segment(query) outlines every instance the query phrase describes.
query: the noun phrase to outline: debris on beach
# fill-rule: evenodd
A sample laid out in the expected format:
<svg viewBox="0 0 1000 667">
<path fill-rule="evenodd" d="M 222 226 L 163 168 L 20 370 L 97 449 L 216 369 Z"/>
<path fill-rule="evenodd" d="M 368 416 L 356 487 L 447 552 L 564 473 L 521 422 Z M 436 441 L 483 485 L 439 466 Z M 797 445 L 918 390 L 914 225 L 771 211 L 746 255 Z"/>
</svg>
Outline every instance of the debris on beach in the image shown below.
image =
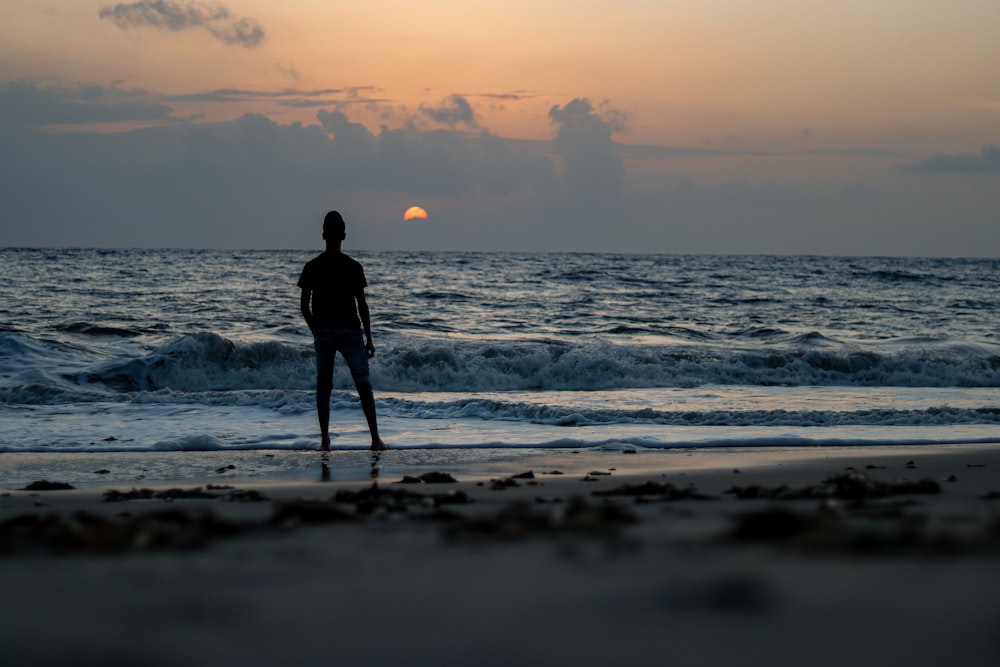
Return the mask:
<svg viewBox="0 0 1000 667">
<path fill-rule="evenodd" d="M 270 523 L 277 525 L 310 524 L 322 524 L 352 521 L 357 518 L 357 514 L 341 504 L 328 500 L 296 500 L 276 502 L 274 505 Z"/>
<path fill-rule="evenodd" d="M 789 548 L 825 552 L 899 552 L 931 554 L 1000 549 L 1000 522 L 994 516 L 940 516 L 906 512 L 906 508 L 919 504 L 909 495 L 941 493 L 941 485 L 933 480 L 883 482 L 872 480 L 863 473 L 854 471 L 832 477 L 817 485 L 795 489 L 786 486 L 772 487 L 735 487 L 729 491 L 739 498 L 761 498 L 773 500 L 818 499 L 823 501 L 814 512 L 805 512 L 779 506 L 741 515 L 730 536 L 736 542 L 766 542 Z"/>
<path fill-rule="evenodd" d="M 609 490 L 593 491 L 592 495 L 601 497 L 618 496 L 624 496 L 635 497 L 637 503 L 650 503 L 692 499 L 697 500 L 717 500 L 717 497 L 701 494 L 693 486 L 681 488 L 669 483 L 662 483 L 651 481 L 638 484 L 624 484 Z"/>
<path fill-rule="evenodd" d="M 458 482 L 451 474 L 440 472 L 429 472 L 421 475 L 420 478 L 422 482 L 429 484 L 456 483 Z"/>
<path fill-rule="evenodd" d="M 637 517 L 626 506 L 614 501 L 606 501 L 594 505 L 579 497 L 574 497 L 556 508 L 546 511 L 526 502 L 516 502 L 502 508 L 492 514 L 459 519 L 448 526 L 446 534 L 451 537 L 479 537 L 509 539 L 549 536 L 563 534 L 584 534 L 601 535 L 614 534 L 623 527 L 636 523 Z"/>
<path fill-rule="evenodd" d="M 1000 521 L 986 517 L 938 517 L 894 511 L 834 511 L 825 506 L 810 514 L 783 508 L 772 508 L 746 514 L 739 518 L 729 537 L 736 542 L 765 542 L 792 549 L 810 552 L 884 553 L 947 554 L 1000 549 Z"/>
<path fill-rule="evenodd" d="M 915 494 L 935 494 L 941 491 L 940 483 L 931 479 L 924 479 L 917 481 L 902 480 L 895 482 L 885 482 L 874 480 L 858 470 L 835 475 L 818 484 L 797 488 L 781 485 L 771 487 L 759 485 L 743 486 L 733 486 L 726 492 L 742 499 L 794 500 L 805 499 L 823 499 L 832 498 L 862 502 L 869 499 Z"/>
<path fill-rule="evenodd" d="M 457 483 L 456 479 L 448 473 L 440 472 L 429 472 L 416 476 L 406 475 L 396 484 L 419 484 L 423 483 L 432 484 Z"/>
<path fill-rule="evenodd" d="M 508 488 L 514 488 L 522 485 L 513 477 L 508 477 L 506 478 L 501 478 L 491 479 L 491 490 L 504 490 Z"/>
<path fill-rule="evenodd" d="M 365 518 L 379 518 L 402 517 L 452 519 L 453 515 L 443 509 L 446 505 L 471 504 L 472 500 L 464 491 L 454 490 L 442 493 L 424 494 L 407 489 L 388 489 L 376 487 L 370 487 L 357 491 L 341 490 L 331 498 L 315 500 L 276 501 L 270 523 L 285 525 L 296 522 L 310 524 L 335 523 L 353 521 Z"/>
<path fill-rule="evenodd" d="M 164 511 L 135 516 L 106 517 L 82 511 L 69 516 L 26 514 L 0 522 L 0 553 L 37 550 L 64 552 L 117 553 L 133 551 L 186 550 L 204 547 L 215 538 L 234 536 L 244 532 L 244 525 L 219 517 L 209 511 L 193 513 L 177 511 Z"/>
<path fill-rule="evenodd" d="M 168 502 L 178 500 L 217 500 L 241 502 L 261 502 L 269 500 L 265 495 L 255 490 L 241 490 L 228 486 L 218 486 L 208 485 L 207 489 L 197 487 L 190 489 L 170 489 L 162 491 L 156 491 L 147 488 L 133 489 L 124 492 L 113 489 L 107 491 L 103 494 L 105 502 L 118 502 L 138 500 L 163 500 Z"/>
<path fill-rule="evenodd" d="M 463 491 L 453 490 L 442 493 L 425 494 L 403 489 L 386 489 L 371 487 L 356 491 L 342 490 L 337 492 L 334 497 L 335 502 L 351 504 L 357 506 L 364 514 L 369 509 L 373 509 L 382 506 L 397 506 L 420 505 L 426 507 L 433 507 L 452 504 L 464 504 L 472 502 L 471 498 Z"/>
<path fill-rule="evenodd" d="M 54 482 L 46 480 L 40 480 L 31 483 L 18 490 L 31 491 L 43 491 L 66 490 L 71 490 L 76 488 L 70 484 L 62 482 Z"/>
</svg>

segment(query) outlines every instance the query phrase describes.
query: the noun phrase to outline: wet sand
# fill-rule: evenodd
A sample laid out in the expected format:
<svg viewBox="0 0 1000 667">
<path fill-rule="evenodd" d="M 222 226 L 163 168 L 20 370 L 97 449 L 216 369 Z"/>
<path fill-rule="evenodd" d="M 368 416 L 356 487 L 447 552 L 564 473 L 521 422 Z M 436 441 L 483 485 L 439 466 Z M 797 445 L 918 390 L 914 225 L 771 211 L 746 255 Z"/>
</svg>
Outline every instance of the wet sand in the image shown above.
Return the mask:
<svg viewBox="0 0 1000 667">
<path fill-rule="evenodd" d="M 1000 665 L 1000 445 L 674 452 L 539 452 L 440 469 L 432 456 L 389 451 L 379 461 L 375 489 L 367 453 L 333 454 L 325 481 L 319 452 L 279 476 L 243 476 L 214 453 L 176 479 L 92 481 L 70 490 L 16 490 L 41 479 L 59 483 L 58 474 L 13 482 L 10 472 L 60 472 L 41 458 L 15 460 L 7 473 L 11 488 L 0 489 L 0 660 L 6 665 L 102 664 L 284 664 L 532 665 L 628 663 L 730 665 Z"/>
</svg>

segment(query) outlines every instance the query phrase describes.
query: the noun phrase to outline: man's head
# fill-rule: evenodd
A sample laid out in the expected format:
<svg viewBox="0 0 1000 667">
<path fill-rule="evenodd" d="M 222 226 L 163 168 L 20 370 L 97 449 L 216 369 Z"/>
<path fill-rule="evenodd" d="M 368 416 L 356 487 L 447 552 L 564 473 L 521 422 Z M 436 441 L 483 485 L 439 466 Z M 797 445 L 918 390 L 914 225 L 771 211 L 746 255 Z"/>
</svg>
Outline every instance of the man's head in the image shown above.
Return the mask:
<svg viewBox="0 0 1000 667">
<path fill-rule="evenodd" d="M 346 226 L 343 218 L 339 212 L 334 210 L 327 213 L 324 219 L 323 228 L 323 239 L 330 241 L 343 241 L 346 237 Z"/>
</svg>

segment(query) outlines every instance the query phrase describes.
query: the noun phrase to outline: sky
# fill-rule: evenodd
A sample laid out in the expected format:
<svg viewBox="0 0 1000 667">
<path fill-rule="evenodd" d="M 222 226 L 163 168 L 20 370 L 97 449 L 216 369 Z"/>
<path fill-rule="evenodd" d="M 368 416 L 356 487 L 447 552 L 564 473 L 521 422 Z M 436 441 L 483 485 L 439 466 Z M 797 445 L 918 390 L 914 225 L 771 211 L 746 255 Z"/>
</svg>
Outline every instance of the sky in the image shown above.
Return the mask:
<svg viewBox="0 0 1000 667">
<path fill-rule="evenodd" d="M 311 248 L 321 246 L 320 225 L 327 209 L 341 210 L 349 227 L 345 249 L 482 250 L 1000 257 L 1000 39 L 1000 3 L 995 0 L 549 0 L 462 1 L 440 0 L 222 0 L 4 0 L 0 5 L 0 246 Z M 427 219 L 402 219 L 412 205 L 426 209 Z"/>
</svg>

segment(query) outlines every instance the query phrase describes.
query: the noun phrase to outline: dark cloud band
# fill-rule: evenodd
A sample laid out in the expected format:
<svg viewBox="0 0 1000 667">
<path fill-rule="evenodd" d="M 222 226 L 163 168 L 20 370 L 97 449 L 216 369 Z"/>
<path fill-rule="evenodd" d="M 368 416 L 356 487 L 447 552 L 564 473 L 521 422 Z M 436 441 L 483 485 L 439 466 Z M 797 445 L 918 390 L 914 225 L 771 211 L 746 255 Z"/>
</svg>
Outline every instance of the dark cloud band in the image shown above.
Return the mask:
<svg viewBox="0 0 1000 667">
<path fill-rule="evenodd" d="M 1000 146 L 994 145 L 983 146 L 979 153 L 963 154 L 954 154 L 938 153 L 907 167 L 910 170 L 915 171 L 949 173 L 1000 173 Z"/>
</svg>

